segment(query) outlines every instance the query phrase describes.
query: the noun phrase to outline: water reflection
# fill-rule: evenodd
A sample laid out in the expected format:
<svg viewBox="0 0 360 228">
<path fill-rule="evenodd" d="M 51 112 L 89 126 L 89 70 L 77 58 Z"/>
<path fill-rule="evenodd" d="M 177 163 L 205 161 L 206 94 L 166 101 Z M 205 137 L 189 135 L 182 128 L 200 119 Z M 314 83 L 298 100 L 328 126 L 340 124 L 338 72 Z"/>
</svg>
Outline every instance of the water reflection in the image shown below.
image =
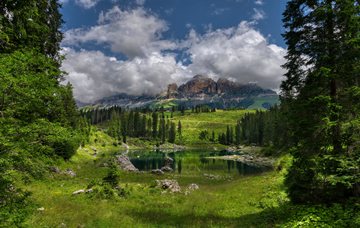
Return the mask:
<svg viewBox="0 0 360 228">
<path fill-rule="evenodd" d="M 166 156 L 170 157 L 174 162 L 169 166 L 180 174 L 185 173 L 201 172 L 202 173 L 218 173 L 231 174 L 242 175 L 258 173 L 263 172 L 267 170 L 267 168 L 249 166 L 249 165 L 236 161 L 223 160 L 215 159 L 209 159 L 205 157 L 225 155 L 229 155 L 224 152 L 218 152 L 208 151 L 210 152 L 187 151 L 172 153 L 164 153 L 160 151 L 139 151 L 135 152 L 131 152 L 128 154 L 132 163 L 133 163 L 135 167 L 142 171 L 150 171 L 154 169 L 161 169 L 165 164 L 165 160 Z"/>
</svg>

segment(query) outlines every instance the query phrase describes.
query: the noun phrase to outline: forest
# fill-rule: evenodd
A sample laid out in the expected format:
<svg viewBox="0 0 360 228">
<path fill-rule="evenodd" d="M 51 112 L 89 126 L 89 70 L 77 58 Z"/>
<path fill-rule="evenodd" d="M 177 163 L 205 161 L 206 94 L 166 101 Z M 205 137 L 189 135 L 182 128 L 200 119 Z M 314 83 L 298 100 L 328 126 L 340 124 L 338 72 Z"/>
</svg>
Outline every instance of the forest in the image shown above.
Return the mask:
<svg viewBox="0 0 360 228">
<path fill-rule="evenodd" d="M 189 109 L 182 107 L 166 109 L 127 109 L 116 106 L 108 107 L 76 107 L 72 85 L 66 82 L 66 73 L 60 70 L 64 57 L 61 53 L 61 42 L 64 38 L 60 28 L 63 24 L 59 1 L 54 0 L 34 0 L 24 1 L 2 0 L 0 6 L 0 227 L 47 227 L 51 226 L 74 227 L 102 227 L 137 226 L 141 227 L 190 226 L 241 227 L 360 227 L 360 2 L 356 0 L 289 0 L 283 13 L 284 37 L 287 47 L 286 62 L 283 67 L 286 71 L 281 86 L 280 99 L 282 103 L 267 110 L 218 110 L 203 106 L 195 106 Z M 177 159 L 177 172 L 165 174 L 164 178 L 177 178 L 182 187 L 195 182 L 200 184 L 199 193 L 165 194 L 155 188 L 153 182 L 160 178 L 144 171 L 136 174 L 121 171 L 112 158 L 124 147 L 128 149 L 173 148 L 174 145 L 202 152 L 210 148 L 216 151 L 227 151 L 231 148 L 247 151 L 255 158 L 262 157 L 275 162 L 272 170 L 255 176 L 230 177 L 220 171 L 213 174 L 199 173 L 200 168 L 192 168 L 195 159 L 189 155 L 180 156 L 173 153 L 155 156 Z M 77 176 L 71 179 L 52 172 L 56 169 L 76 170 Z M 78 197 L 70 193 L 84 186 L 91 190 L 89 197 L 82 195 Z M 200 159 L 199 167 L 210 165 L 203 155 Z M 242 156 L 231 151 L 227 156 Z M 144 155 L 135 154 L 134 161 Z M 228 161 L 226 166 L 230 170 L 232 163 Z M 103 209 L 101 213 L 96 210 L 97 205 Z M 207 198 L 213 200 L 214 204 L 207 203 Z M 153 152 L 144 152 L 147 157 Z"/>
</svg>

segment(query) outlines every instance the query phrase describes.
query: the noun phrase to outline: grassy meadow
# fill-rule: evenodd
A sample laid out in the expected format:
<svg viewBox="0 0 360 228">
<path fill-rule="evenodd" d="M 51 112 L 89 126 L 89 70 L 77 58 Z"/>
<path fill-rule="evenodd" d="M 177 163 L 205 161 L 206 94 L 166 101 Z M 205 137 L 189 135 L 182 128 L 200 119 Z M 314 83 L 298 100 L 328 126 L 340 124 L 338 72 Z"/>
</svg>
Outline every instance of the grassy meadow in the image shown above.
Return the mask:
<svg viewBox="0 0 360 228">
<path fill-rule="evenodd" d="M 111 169 L 103 163 L 109 163 L 116 153 L 126 149 L 123 145 L 119 145 L 103 131 L 94 128 L 91 135 L 89 144 L 84 147 L 78 149 L 77 153 L 68 161 L 60 161 L 57 165 L 61 170 L 72 169 L 76 174 L 75 178 L 63 174 L 49 173 L 44 179 L 31 181 L 24 188 L 32 193 L 30 198 L 34 203 L 33 212 L 22 226 L 27 227 L 201 227 L 349 227 L 360 222 L 360 215 L 357 211 L 360 205 L 354 204 L 343 207 L 335 205 L 327 207 L 319 206 L 295 206 L 290 204 L 286 196 L 283 185 L 284 175 L 288 166 L 291 162 L 291 156 L 287 155 L 279 158 L 276 167 L 282 167 L 281 171 L 269 171 L 261 174 L 241 176 L 226 176 L 223 171 L 216 174 L 221 178 L 212 179 L 204 175 L 194 167 L 194 171 L 180 173 L 172 172 L 159 176 L 148 172 L 130 173 L 119 170 L 119 185 L 124 192 L 122 196 L 110 197 L 89 193 L 75 195 L 71 193 L 80 189 L 86 189 L 92 182 L 100 182 L 108 175 Z M 183 140 L 186 145 L 201 145 L 210 147 L 219 145 L 201 143 L 198 138 L 199 131 L 207 129 L 215 129 L 216 134 L 225 130 L 227 125 L 235 124 L 238 119 L 247 111 L 218 111 L 214 113 L 187 113 L 183 116 L 177 113 L 172 117 L 173 121 L 181 120 L 183 127 Z M 172 179 L 177 180 L 182 189 L 181 193 L 165 193 L 160 189 L 155 187 L 155 180 Z M 135 149 L 153 146 L 153 142 L 144 142 L 129 138 L 128 143 L 131 149 Z M 195 182 L 200 188 L 188 194 L 184 194 L 188 186 Z"/>
<path fill-rule="evenodd" d="M 193 146 L 206 144 L 210 144 L 208 141 L 200 140 L 199 137 L 200 132 L 206 130 L 208 131 L 208 137 L 212 137 L 211 136 L 213 130 L 215 133 L 215 138 L 217 138 L 218 134 L 226 132 L 226 126 L 235 126 L 236 124 L 241 118 L 245 113 L 254 112 L 254 110 L 216 110 L 216 112 L 202 113 L 191 113 L 191 111 L 188 111 L 183 115 L 177 112 L 172 119 L 176 124 L 180 120 L 182 124 L 183 132 L 183 137 L 182 142 L 178 142 L 186 145 Z"/>
<path fill-rule="evenodd" d="M 24 224 L 29 227 L 144 227 L 182 226 L 199 227 L 240 227 L 250 227 L 261 223 L 261 218 L 256 216 L 261 210 L 255 205 L 269 189 L 280 191 L 281 183 L 281 177 L 274 172 L 265 173 L 260 175 L 242 177 L 231 180 L 227 179 L 215 180 L 194 174 L 179 175 L 175 172 L 160 176 L 147 173 L 128 173 L 121 171 L 120 176 L 120 186 L 125 189 L 127 193 L 125 197 L 106 199 L 94 197 L 90 194 L 72 195 L 74 191 L 85 188 L 92 180 L 100 180 L 107 175 L 109 168 L 100 166 L 111 157 L 114 148 L 105 145 L 110 143 L 105 135 L 98 133 L 98 137 L 102 138 L 102 142 L 91 146 L 100 149 L 97 158 L 90 154 L 92 149 L 88 146 L 78 150 L 77 154 L 67 163 L 62 163 L 59 167 L 63 170 L 69 167 L 77 173 L 76 177 L 71 177 L 59 174 L 52 174 L 44 180 L 32 182 L 25 188 L 33 193 L 31 197 L 36 203 L 37 208 L 43 207 L 44 211 L 36 211 Z M 200 189 L 186 195 L 182 193 L 162 193 L 160 189 L 152 187 L 156 179 L 176 179 L 184 190 L 191 182 L 199 185 Z"/>
</svg>

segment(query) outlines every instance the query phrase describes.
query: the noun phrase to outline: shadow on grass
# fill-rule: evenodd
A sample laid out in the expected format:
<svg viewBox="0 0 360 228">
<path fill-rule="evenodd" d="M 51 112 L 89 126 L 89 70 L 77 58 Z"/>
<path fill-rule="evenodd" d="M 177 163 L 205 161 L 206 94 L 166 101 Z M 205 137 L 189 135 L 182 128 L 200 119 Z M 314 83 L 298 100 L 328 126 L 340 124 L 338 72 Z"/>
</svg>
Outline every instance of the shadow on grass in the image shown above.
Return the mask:
<svg viewBox="0 0 360 228">
<path fill-rule="evenodd" d="M 212 226 L 221 227 L 273 227 L 273 224 L 267 224 L 267 222 L 262 219 L 262 213 L 257 213 L 244 215 L 234 218 L 223 217 L 223 216 L 212 214 L 200 215 L 196 215 L 189 213 L 182 213 L 176 214 L 168 212 L 161 210 L 152 210 L 146 209 L 143 211 L 129 211 L 128 214 L 130 216 L 141 223 L 146 224 L 150 226 L 162 227 L 166 227 L 170 226 L 175 227 L 214 227 Z"/>
</svg>

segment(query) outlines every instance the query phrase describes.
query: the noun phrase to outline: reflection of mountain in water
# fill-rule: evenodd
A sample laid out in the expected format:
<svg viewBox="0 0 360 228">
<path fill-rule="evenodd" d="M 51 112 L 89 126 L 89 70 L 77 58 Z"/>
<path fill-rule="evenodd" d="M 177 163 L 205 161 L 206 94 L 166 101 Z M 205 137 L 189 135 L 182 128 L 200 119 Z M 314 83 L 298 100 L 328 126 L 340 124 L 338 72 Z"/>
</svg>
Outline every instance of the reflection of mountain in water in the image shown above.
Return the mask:
<svg viewBox="0 0 360 228">
<path fill-rule="evenodd" d="M 161 169 L 165 164 L 165 157 L 168 156 L 173 159 L 173 163 L 171 166 L 171 168 L 179 173 L 186 172 L 190 170 L 197 170 L 201 172 L 220 172 L 232 174 L 246 175 L 247 174 L 254 174 L 266 171 L 268 169 L 264 167 L 254 167 L 237 161 L 214 159 L 208 159 L 205 157 L 211 156 L 215 156 L 224 155 L 223 152 L 207 152 L 185 151 L 187 152 L 168 153 L 167 155 L 162 152 L 134 152 L 129 154 L 131 162 L 133 163 L 135 167 L 142 171 L 150 171 L 154 169 Z"/>
</svg>

